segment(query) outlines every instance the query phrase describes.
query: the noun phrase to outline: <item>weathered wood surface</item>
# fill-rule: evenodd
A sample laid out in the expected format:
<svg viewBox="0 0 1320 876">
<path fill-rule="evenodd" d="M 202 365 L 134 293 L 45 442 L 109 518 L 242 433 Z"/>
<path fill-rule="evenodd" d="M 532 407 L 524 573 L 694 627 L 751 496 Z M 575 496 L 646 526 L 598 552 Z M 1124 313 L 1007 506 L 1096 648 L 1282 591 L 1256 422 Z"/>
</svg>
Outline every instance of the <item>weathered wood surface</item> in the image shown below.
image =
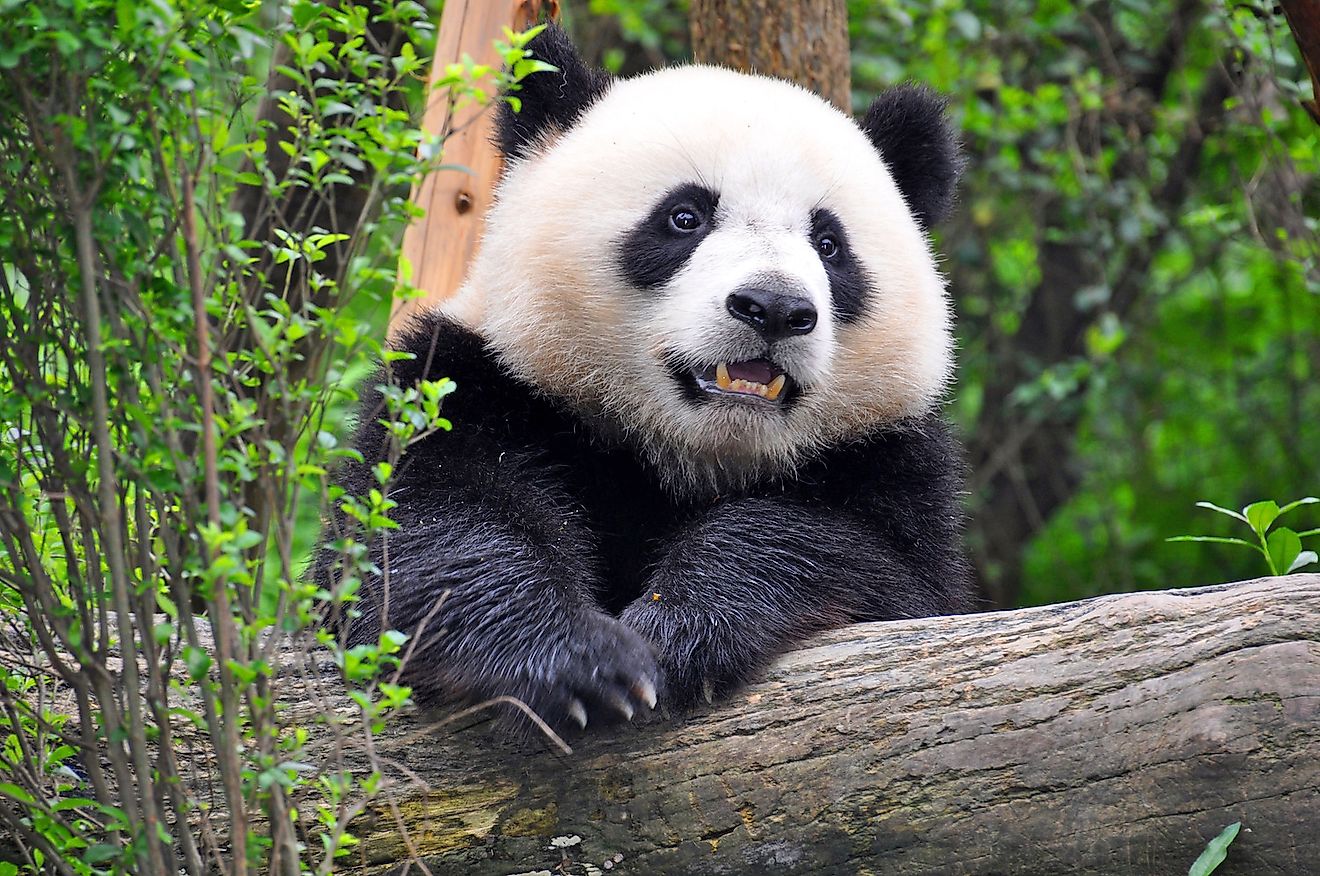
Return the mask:
<svg viewBox="0 0 1320 876">
<path fill-rule="evenodd" d="M 435 874 L 588 873 L 587 864 L 613 873 L 1014 874 L 1183 874 L 1209 838 L 1235 820 L 1244 824 L 1220 874 L 1314 874 L 1320 863 L 1320 575 L 1296 575 L 1193 590 L 1141 593 L 1013 612 L 851 627 L 784 657 L 763 682 L 686 720 L 576 738 L 574 754 L 524 753 L 475 728 L 427 732 L 420 718 L 393 732 L 381 751 L 433 787 L 396 796 L 414 846 Z M 383 811 L 358 828 L 364 843 L 350 873 L 390 873 L 408 854 L 391 817 Z M 581 842 L 552 851 L 553 838 L 574 836 Z"/>
<path fill-rule="evenodd" d="M 795 81 L 830 101 L 846 112 L 851 112 L 848 16 L 846 0 L 691 0 L 690 29 L 695 60 Z"/>
</svg>

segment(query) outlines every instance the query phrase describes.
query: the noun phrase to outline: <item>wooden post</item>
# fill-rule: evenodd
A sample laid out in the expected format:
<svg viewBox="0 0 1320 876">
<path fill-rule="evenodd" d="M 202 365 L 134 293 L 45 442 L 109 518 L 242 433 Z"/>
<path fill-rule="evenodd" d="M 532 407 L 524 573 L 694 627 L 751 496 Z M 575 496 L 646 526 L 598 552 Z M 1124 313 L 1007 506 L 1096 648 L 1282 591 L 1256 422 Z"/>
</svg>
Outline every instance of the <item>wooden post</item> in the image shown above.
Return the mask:
<svg viewBox="0 0 1320 876">
<path fill-rule="evenodd" d="M 397 300 L 391 320 L 392 330 L 403 324 L 409 314 L 435 305 L 457 290 L 476 248 L 502 160 L 491 140 L 495 118 L 495 104 L 463 107 L 455 111 L 443 92 L 432 92 L 423 119 L 424 130 L 436 134 L 453 131 L 444 144 L 444 164 L 465 167 L 471 172 L 450 169 L 430 174 L 414 194 L 414 198 L 427 212 L 405 231 L 402 250 L 412 269 L 412 282 L 425 294 L 410 301 Z M 432 87 L 447 65 L 468 55 L 478 63 L 500 65 L 492 44 L 507 26 L 520 31 L 535 23 L 543 11 L 554 17 L 558 16 L 559 0 L 447 0 L 444 6 L 431 77 Z"/>
</svg>

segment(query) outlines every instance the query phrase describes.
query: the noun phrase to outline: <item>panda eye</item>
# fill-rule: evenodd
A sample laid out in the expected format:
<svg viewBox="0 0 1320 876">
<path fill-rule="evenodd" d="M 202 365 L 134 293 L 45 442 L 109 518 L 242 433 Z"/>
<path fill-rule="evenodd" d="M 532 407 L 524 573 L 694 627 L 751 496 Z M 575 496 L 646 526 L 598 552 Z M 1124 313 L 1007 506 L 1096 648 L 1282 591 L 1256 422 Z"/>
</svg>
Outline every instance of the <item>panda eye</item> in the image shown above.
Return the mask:
<svg viewBox="0 0 1320 876">
<path fill-rule="evenodd" d="M 826 260 L 833 260 L 839 253 L 841 248 L 836 238 L 831 234 L 826 233 L 819 236 L 816 241 L 816 247 L 821 257 Z"/>
<path fill-rule="evenodd" d="M 701 213 L 689 206 L 680 206 L 674 208 L 669 215 L 669 223 L 672 230 L 682 233 L 689 233 L 698 229 L 704 224 L 705 220 Z"/>
</svg>

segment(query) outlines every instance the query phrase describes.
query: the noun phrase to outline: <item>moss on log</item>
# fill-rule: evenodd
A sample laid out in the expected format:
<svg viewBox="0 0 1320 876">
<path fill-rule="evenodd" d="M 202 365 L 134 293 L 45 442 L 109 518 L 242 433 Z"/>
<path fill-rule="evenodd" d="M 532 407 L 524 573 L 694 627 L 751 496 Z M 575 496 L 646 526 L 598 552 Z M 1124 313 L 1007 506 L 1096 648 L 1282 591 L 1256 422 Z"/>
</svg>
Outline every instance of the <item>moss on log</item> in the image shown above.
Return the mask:
<svg viewBox="0 0 1320 876">
<path fill-rule="evenodd" d="M 1209 838 L 1235 820 L 1244 826 L 1219 874 L 1314 873 L 1320 809 L 1320 575 L 1296 575 L 1199 589 L 1132 594 L 1010 612 L 849 627 L 784 657 L 761 683 L 681 721 L 617 729 L 573 739 L 573 755 L 518 749 L 477 728 L 428 732 L 424 715 L 390 731 L 379 754 L 413 776 L 412 786 L 394 792 L 407 843 L 388 808 L 372 809 L 356 827 L 363 841 L 344 873 L 395 872 L 414 849 L 434 873 L 553 873 L 1098 874 L 1183 874 Z"/>
</svg>

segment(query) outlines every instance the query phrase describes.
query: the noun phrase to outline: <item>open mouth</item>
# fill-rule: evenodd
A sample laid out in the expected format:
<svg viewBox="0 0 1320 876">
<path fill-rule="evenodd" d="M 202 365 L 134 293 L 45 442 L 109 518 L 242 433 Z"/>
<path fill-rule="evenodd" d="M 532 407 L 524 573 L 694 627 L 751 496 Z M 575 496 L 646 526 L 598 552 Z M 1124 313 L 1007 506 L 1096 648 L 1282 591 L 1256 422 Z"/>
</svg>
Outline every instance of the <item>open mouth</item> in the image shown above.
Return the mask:
<svg viewBox="0 0 1320 876">
<path fill-rule="evenodd" d="M 779 406 L 789 403 L 796 393 L 797 385 L 785 371 L 770 360 L 759 358 L 737 362 L 721 362 L 709 367 L 678 371 L 674 374 L 695 398 L 718 398 Z"/>
</svg>

